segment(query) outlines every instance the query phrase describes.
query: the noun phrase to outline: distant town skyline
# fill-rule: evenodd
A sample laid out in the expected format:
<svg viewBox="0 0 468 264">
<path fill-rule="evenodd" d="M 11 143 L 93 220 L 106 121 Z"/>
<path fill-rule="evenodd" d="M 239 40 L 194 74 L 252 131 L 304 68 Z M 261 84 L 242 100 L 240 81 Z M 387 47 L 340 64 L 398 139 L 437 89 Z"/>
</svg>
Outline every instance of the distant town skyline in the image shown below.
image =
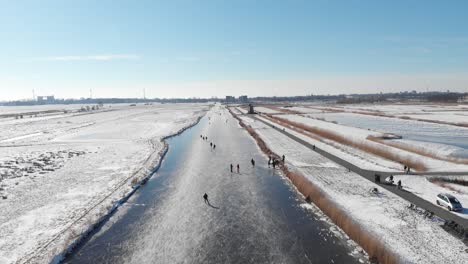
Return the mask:
<svg viewBox="0 0 468 264">
<path fill-rule="evenodd" d="M 410 91 L 441 91 L 468 92 L 468 22 L 466 1 L 321 1 L 214 1 L 93 1 L 89 0 L 69 1 L 46 0 L 42 1 L 23 1 L 5 1 L 0 4 L 0 29 L 2 36 L 0 55 L 0 101 L 32 99 L 34 93 L 41 96 L 53 95 L 57 98 L 88 98 L 91 90 L 93 97 L 150 98 L 223 97 L 227 95 L 270 96 L 286 96 L 320 94 L 342 94 Z"/>
</svg>

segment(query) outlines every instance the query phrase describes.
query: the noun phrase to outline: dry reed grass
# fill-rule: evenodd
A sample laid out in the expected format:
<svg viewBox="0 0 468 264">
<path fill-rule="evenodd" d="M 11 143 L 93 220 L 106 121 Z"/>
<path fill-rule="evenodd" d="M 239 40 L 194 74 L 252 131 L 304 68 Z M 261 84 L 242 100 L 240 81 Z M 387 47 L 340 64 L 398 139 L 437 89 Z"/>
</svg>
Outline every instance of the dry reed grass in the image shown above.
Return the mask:
<svg viewBox="0 0 468 264">
<path fill-rule="evenodd" d="M 303 114 L 303 113 L 298 111 L 285 108 L 274 106 L 269 106 L 267 107 L 273 110 L 288 114 Z"/>
<path fill-rule="evenodd" d="M 338 226 L 353 240 L 361 246 L 367 253 L 371 260 L 386 264 L 400 263 L 398 256 L 390 250 L 387 247 L 381 240 L 370 233 L 358 223 L 348 216 L 347 212 L 344 210 L 337 204 L 316 185 L 297 172 L 292 172 L 282 163 L 280 163 L 280 168 L 285 175 L 289 178 L 299 191 L 302 194 L 306 197 L 306 199 L 312 202 L 323 212 Z M 230 112 L 256 141 L 261 150 L 266 154 L 274 157 L 279 160 L 279 156 L 271 151 L 266 144 L 255 131 L 252 127 L 248 126 L 229 109 Z"/>
<path fill-rule="evenodd" d="M 457 193 L 464 193 L 459 190 L 455 188 L 454 188 L 446 183 L 447 182 L 437 181 L 430 181 L 433 183 L 439 186 L 449 190 L 452 191 L 456 192 Z"/>
<path fill-rule="evenodd" d="M 435 159 L 461 164 L 467 164 L 468 166 L 468 159 L 449 157 L 436 154 L 423 148 L 413 146 L 409 145 L 399 142 L 390 141 L 381 139 L 381 138 L 373 136 L 368 136 L 367 139 L 378 143 L 386 145 L 403 150 L 417 154 L 423 156 Z"/>
<path fill-rule="evenodd" d="M 457 179 L 453 179 L 445 177 L 430 177 L 428 180 L 431 182 L 442 182 L 455 184 L 463 186 L 468 186 L 468 180 Z"/>
<path fill-rule="evenodd" d="M 358 223 L 348 216 L 347 212 L 338 205 L 317 186 L 308 180 L 302 175 L 296 172 L 290 172 L 284 165 L 282 168 L 285 174 L 305 197 L 312 202 L 349 236 L 353 240 L 361 246 L 368 254 L 371 260 L 375 260 L 379 263 L 383 263 L 387 264 L 394 263 L 399 263 L 399 259 L 396 254 L 390 251 L 381 240 L 370 233 Z"/>
</svg>

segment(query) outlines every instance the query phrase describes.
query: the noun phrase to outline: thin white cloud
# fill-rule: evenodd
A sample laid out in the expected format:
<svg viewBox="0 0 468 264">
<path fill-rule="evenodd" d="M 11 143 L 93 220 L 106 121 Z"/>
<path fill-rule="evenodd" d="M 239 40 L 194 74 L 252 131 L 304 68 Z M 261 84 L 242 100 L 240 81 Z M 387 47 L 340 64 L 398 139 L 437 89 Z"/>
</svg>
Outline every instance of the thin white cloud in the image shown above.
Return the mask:
<svg viewBox="0 0 468 264">
<path fill-rule="evenodd" d="M 69 56 L 55 56 L 39 58 L 36 60 L 49 61 L 101 61 L 122 60 L 136 60 L 142 58 L 138 55 L 132 54 L 110 54 L 108 55 L 95 55 L 79 56 L 75 55 Z"/>
</svg>

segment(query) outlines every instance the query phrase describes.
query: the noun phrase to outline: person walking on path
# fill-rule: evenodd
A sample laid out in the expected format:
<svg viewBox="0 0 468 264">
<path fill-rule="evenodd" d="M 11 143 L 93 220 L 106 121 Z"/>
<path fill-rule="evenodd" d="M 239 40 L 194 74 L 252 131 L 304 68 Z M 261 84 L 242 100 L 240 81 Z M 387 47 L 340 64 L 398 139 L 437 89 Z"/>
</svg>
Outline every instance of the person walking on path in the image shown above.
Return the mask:
<svg viewBox="0 0 468 264">
<path fill-rule="evenodd" d="M 272 163 L 274 170 L 276 165 L 276 160 L 274 159 L 273 159 Z"/>
<path fill-rule="evenodd" d="M 210 142 L 210 146 L 211 148 L 213 144 L 211 143 L 213 142 Z"/>
<path fill-rule="evenodd" d="M 282 161 L 284 164 L 285 159 L 285 155 L 282 155 Z"/>
<path fill-rule="evenodd" d="M 230 164 L 230 170 L 232 174 L 233 171 L 233 164 Z"/>
<path fill-rule="evenodd" d="M 402 189 L 402 184 L 400 179 L 397 184 L 397 188 L 400 189 Z"/>
<path fill-rule="evenodd" d="M 252 157 L 251 162 L 252 166 L 255 166 L 255 162 L 253 158 Z"/>
<path fill-rule="evenodd" d="M 204 200 L 205 203 L 208 204 L 209 204 L 208 196 L 206 192 L 203 196 Z"/>
<path fill-rule="evenodd" d="M 217 148 L 216 147 L 215 143 L 214 145 L 213 143 L 213 149 Z"/>
<path fill-rule="evenodd" d="M 237 173 L 240 173 L 240 166 L 241 165 L 237 164 Z"/>
</svg>

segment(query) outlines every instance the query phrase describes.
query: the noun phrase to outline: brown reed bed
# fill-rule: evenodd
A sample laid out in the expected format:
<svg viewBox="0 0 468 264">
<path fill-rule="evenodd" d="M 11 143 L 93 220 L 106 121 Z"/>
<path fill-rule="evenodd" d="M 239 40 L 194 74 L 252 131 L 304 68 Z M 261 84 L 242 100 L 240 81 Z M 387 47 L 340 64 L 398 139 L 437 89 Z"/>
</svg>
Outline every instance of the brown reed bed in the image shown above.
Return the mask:
<svg viewBox="0 0 468 264">
<path fill-rule="evenodd" d="M 403 150 L 417 154 L 423 156 L 431 158 L 450 162 L 460 164 L 467 164 L 468 166 L 468 159 L 458 158 L 439 155 L 436 154 L 423 148 L 413 146 L 409 145 L 399 142 L 384 140 L 381 138 L 373 136 L 368 136 L 367 139 L 378 143 L 386 145 Z"/>
<path fill-rule="evenodd" d="M 312 202 L 325 214 L 353 240 L 361 246 L 367 253 L 371 261 L 386 264 L 400 263 L 399 257 L 389 249 L 387 245 L 380 239 L 369 232 L 358 223 L 348 216 L 348 213 L 337 204 L 315 184 L 310 181 L 300 173 L 290 171 L 282 162 L 279 167 L 282 171 L 291 181 L 295 185 L 298 190 L 308 201 Z M 229 109 L 230 112 L 256 141 L 260 149 L 266 154 L 280 160 L 278 155 L 272 152 L 252 127 L 248 126 Z"/>
<path fill-rule="evenodd" d="M 362 150 L 362 151 L 373 154 L 380 157 L 400 163 L 418 171 L 426 171 L 427 169 L 425 165 L 421 162 L 413 159 L 405 155 L 402 155 L 395 152 L 390 151 L 384 147 L 386 145 L 377 145 L 369 144 L 365 142 L 357 142 L 342 135 L 329 130 L 324 129 L 316 127 L 309 126 L 302 123 L 291 121 L 287 119 L 275 116 L 269 115 L 262 115 L 267 117 L 271 121 L 284 125 L 286 124 L 325 138 L 339 143 L 345 145 Z"/>
<path fill-rule="evenodd" d="M 434 183 L 435 182 L 439 182 L 450 183 L 459 185 L 464 186 L 468 186 L 468 180 L 461 179 L 457 178 L 440 177 L 432 177 L 428 178 L 429 181 Z"/>
<path fill-rule="evenodd" d="M 303 113 L 298 111 L 285 108 L 276 106 L 268 106 L 268 108 L 287 114 L 303 114 Z"/>
<path fill-rule="evenodd" d="M 464 193 L 457 189 L 452 187 L 453 186 L 448 185 L 448 183 L 441 181 L 430 181 L 433 183 L 439 186 L 449 190 L 452 191 L 453 191 L 460 194 L 460 193 Z"/>
</svg>

